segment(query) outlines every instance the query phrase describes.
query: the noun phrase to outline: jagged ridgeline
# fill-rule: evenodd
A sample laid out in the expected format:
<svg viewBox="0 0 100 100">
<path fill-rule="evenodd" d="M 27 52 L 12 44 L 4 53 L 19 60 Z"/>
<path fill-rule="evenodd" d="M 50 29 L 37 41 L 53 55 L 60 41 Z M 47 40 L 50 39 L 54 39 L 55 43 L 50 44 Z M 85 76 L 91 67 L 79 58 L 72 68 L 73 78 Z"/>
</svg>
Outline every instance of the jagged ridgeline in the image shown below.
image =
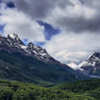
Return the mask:
<svg viewBox="0 0 100 100">
<path fill-rule="evenodd" d="M 46 50 L 40 47 L 33 44 L 32 42 L 27 45 L 25 45 L 22 41 L 18 36 L 19 35 L 13 34 L 11 34 L 6 37 L 4 37 L 0 36 L 0 79 L 14 80 L 26 82 L 33 82 L 37 84 L 50 85 L 60 83 L 66 81 L 74 81 L 79 79 L 83 79 L 84 78 L 83 75 L 80 75 L 76 73 L 76 72 L 66 65 L 62 64 L 58 61 L 56 60 L 48 54 Z"/>
<path fill-rule="evenodd" d="M 83 73 L 93 78 L 100 78 L 100 52 L 96 52 L 92 54 L 87 60 L 82 62 L 80 65 L 81 68 Z"/>
</svg>

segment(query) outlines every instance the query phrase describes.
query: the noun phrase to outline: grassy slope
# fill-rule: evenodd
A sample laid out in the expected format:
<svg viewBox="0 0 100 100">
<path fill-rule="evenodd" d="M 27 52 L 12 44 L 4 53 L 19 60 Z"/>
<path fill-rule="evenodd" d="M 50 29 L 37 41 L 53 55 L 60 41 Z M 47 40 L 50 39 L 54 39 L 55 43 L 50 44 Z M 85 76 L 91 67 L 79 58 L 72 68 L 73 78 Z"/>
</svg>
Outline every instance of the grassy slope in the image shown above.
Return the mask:
<svg viewBox="0 0 100 100">
<path fill-rule="evenodd" d="M 45 88 L 47 87 L 42 87 L 32 84 L 17 82 L 11 81 L 13 82 L 5 81 L 0 81 L 0 100 L 100 100 L 100 80 L 90 80 L 86 81 L 79 81 L 75 83 L 72 83 L 68 84 L 70 83 L 63 84 L 53 87 Z"/>
</svg>

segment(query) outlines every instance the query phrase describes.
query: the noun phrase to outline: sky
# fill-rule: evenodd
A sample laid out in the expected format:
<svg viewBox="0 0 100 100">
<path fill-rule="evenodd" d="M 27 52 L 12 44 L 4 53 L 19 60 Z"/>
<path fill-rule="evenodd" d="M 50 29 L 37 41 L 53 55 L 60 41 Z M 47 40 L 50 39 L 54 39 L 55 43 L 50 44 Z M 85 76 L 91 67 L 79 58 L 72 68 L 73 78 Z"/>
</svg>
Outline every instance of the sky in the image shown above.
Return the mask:
<svg viewBox="0 0 100 100">
<path fill-rule="evenodd" d="M 85 59 L 94 52 L 100 52 L 100 12 L 99 14 L 100 6 L 100 0 L 0 0 L 0 34 L 2 34 L 6 36 L 8 34 L 15 33 L 19 35 L 21 39 L 26 40 L 29 42 L 31 41 L 37 45 L 39 45 L 46 49 L 51 56 L 65 64 L 75 65 L 74 63 L 78 64 L 81 61 Z"/>
</svg>

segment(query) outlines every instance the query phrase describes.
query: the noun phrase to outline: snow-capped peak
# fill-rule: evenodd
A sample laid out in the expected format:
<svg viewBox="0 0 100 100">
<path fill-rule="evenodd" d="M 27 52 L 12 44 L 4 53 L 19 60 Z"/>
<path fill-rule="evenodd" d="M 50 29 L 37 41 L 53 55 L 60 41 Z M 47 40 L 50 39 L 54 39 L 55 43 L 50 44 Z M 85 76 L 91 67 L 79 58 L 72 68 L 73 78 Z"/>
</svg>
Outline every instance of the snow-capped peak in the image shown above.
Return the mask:
<svg viewBox="0 0 100 100">
<path fill-rule="evenodd" d="M 90 56 L 89 56 L 87 60 L 80 63 L 79 65 L 80 67 L 87 66 L 95 66 L 96 64 L 96 63 L 100 62 L 100 53 L 96 52 L 94 53 Z"/>
<path fill-rule="evenodd" d="M 58 62 L 50 56 L 45 49 L 39 46 L 38 46 L 31 42 L 27 45 L 25 45 L 23 41 L 19 38 L 17 34 L 10 34 L 6 37 L 1 36 L 0 43 L 0 45 L 2 48 L 3 49 L 7 48 L 5 49 L 8 50 L 10 52 L 16 52 L 17 51 L 21 53 L 29 56 L 33 56 L 42 61 L 47 62 Z"/>
<path fill-rule="evenodd" d="M 80 68 L 80 70 L 81 68 L 83 73 L 93 77 L 95 75 L 96 76 L 100 76 L 100 53 L 98 52 L 93 53 L 91 56 L 90 55 L 88 59 L 79 64 Z"/>
<path fill-rule="evenodd" d="M 8 34 L 8 37 L 12 39 L 19 39 L 18 35 L 14 33 L 12 34 Z"/>
<path fill-rule="evenodd" d="M 92 63 L 87 61 L 84 61 L 80 63 L 79 66 L 79 67 L 86 66 L 95 66 L 95 62 Z"/>
<path fill-rule="evenodd" d="M 8 34 L 7 39 L 8 40 L 10 44 L 19 45 L 24 45 L 24 44 L 20 38 L 19 38 L 17 34 L 13 33 L 14 34 Z"/>
<path fill-rule="evenodd" d="M 76 63 L 72 62 L 73 63 L 69 63 L 68 66 L 69 66 L 75 70 L 79 69 L 79 67 Z"/>
<path fill-rule="evenodd" d="M 99 52 L 95 52 L 88 60 L 88 61 L 95 62 L 100 62 L 100 53 Z"/>
<path fill-rule="evenodd" d="M 27 51 L 31 52 L 32 53 L 36 56 L 38 56 L 42 59 L 46 58 L 45 59 L 51 58 L 50 57 L 47 52 L 46 50 L 39 46 L 34 45 L 32 42 L 30 42 L 27 47 Z"/>
</svg>

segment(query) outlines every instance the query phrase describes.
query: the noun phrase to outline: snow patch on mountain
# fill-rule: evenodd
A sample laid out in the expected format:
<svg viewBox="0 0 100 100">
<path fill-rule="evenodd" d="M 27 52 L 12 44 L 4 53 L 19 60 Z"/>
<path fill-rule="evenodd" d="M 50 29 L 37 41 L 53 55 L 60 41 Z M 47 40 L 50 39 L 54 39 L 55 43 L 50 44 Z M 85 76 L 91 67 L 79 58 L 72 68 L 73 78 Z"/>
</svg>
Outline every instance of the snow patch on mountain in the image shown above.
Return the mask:
<svg viewBox="0 0 100 100">
<path fill-rule="evenodd" d="M 71 62 L 73 63 L 69 63 L 68 66 L 69 66 L 73 69 L 75 70 L 79 69 L 79 68 L 78 64 Z"/>
</svg>

